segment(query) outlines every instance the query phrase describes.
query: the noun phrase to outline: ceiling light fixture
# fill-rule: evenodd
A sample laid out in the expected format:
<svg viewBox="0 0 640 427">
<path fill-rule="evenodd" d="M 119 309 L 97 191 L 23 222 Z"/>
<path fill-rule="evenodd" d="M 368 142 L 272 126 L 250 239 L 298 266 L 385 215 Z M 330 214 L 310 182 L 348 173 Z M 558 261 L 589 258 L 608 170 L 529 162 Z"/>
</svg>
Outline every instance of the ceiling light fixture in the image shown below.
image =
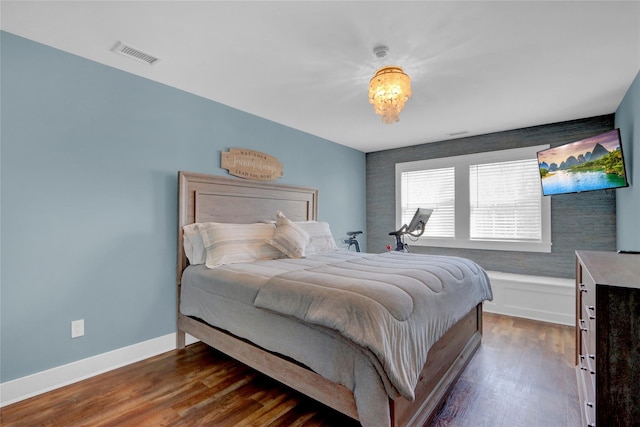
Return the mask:
<svg viewBox="0 0 640 427">
<path fill-rule="evenodd" d="M 374 76 L 370 81 L 369 86 L 369 101 L 374 107 L 375 113 L 382 116 L 382 121 L 387 124 L 391 124 L 399 121 L 399 114 L 404 109 L 405 103 L 412 95 L 410 77 L 398 66 L 386 66 L 377 70 Z M 379 58 L 385 57 L 389 49 L 384 46 L 379 46 L 374 49 L 374 54 Z"/>
</svg>

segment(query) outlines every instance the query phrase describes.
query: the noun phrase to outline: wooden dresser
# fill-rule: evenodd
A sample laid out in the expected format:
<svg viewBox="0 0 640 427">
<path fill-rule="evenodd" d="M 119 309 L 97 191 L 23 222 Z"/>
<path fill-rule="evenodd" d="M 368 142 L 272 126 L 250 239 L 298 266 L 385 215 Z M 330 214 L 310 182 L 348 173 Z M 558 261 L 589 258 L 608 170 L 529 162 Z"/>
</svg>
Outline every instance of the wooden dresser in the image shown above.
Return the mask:
<svg viewBox="0 0 640 427">
<path fill-rule="evenodd" d="M 576 369 L 583 424 L 590 427 L 627 426 L 640 426 L 640 255 L 610 252 L 576 251 Z"/>
</svg>

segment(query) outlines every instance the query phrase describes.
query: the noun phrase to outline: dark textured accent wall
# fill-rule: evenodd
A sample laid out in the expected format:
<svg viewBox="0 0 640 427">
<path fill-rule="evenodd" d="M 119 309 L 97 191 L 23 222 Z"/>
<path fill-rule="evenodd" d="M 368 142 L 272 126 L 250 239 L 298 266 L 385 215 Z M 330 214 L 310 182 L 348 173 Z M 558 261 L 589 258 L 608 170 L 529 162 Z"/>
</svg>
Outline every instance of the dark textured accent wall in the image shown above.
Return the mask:
<svg viewBox="0 0 640 427">
<path fill-rule="evenodd" d="M 366 157 L 367 211 L 367 252 L 384 252 L 387 244 L 392 244 L 392 238 L 387 234 L 395 229 L 395 163 L 547 144 L 553 147 L 605 132 L 614 128 L 614 114 L 477 136 L 369 153 Z M 412 246 L 412 252 L 460 256 L 472 259 L 488 270 L 566 278 L 573 278 L 575 274 L 575 250 L 593 250 L 616 251 L 616 222 L 615 191 L 596 191 L 583 193 L 552 196 L 552 253 L 542 253 L 442 248 Z"/>
</svg>

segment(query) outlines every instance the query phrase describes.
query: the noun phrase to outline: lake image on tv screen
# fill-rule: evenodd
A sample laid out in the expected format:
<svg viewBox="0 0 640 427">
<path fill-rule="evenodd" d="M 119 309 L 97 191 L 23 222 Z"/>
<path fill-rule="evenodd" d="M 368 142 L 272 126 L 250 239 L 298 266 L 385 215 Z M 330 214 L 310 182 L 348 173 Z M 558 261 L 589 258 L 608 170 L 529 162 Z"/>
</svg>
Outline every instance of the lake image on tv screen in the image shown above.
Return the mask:
<svg viewBox="0 0 640 427">
<path fill-rule="evenodd" d="M 622 187 L 626 185 L 625 179 L 615 174 L 607 174 L 601 171 L 585 172 L 577 172 L 559 171 L 546 178 L 543 183 L 545 189 L 544 194 L 556 194 L 578 192 L 596 190 L 606 188 L 613 188 Z"/>
<path fill-rule="evenodd" d="M 542 151 L 538 153 L 538 159 L 544 195 L 580 192 L 612 188 L 625 187 L 627 184 L 618 131 L 617 130 L 594 137 Z"/>
</svg>

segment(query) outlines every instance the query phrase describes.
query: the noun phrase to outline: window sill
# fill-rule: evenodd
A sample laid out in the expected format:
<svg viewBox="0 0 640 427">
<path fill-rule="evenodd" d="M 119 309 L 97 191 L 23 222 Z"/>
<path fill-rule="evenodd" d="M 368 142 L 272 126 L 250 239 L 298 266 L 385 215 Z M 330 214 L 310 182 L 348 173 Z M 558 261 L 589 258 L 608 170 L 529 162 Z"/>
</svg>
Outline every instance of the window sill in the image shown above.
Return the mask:
<svg viewBox="0 0 640 427">
<path fill-rule="evenodd" d="M 411 246 L 439 247 L 448 248 L 473 249 L 506 251 L 530 252 L 545 253 L 551 253 L 552 242 L 499 242 L 493 241 L 467 240 L 427 238 L 421 238 L 415 241 L 406 238 L 405 242 Z"/>
</svg>

